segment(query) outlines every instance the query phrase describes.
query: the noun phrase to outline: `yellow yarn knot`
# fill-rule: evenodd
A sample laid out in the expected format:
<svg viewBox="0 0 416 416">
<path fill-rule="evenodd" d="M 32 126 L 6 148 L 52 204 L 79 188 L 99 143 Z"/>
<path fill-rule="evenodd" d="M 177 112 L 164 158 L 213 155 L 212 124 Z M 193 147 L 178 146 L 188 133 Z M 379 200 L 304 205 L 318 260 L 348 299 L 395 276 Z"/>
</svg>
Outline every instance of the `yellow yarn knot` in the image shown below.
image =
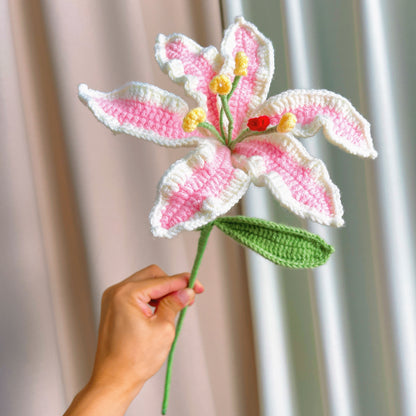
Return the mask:
<svg viewBox="0 0 416 416">
<path fill-rule="evenodd" d="M 203 108 L 198 107 L 193 109 L 184 117 L 182 127 L 185 132 L 191 132 L 195 130 L 197 128 L 198 124 L 204 122 L 206 119 L 206 113 Z"/>
<path fill-rule="evenodd" d="M 297 120 L 296 116 L 292 113 L 288 112 L 283 115 L 279 122 L 279 123 L 277 127 L 277 131 L 281 133 L 286 133 L 292 131 L 295 126 L 297 122 Z"/>
<path fill-rule="evenodd" d="M 241 51 L 235 55 L 235 67 L 234 74 L 237 76 L 246 76 L 247 74 L 248 62 L 248 58 L 245 52 Z"/>
<path fill-rule="evenodd" d="M 212 92 L 215 93 L 222 95 L 226 95 L 231 91 L 232 85 L 230 78 L 227 75 L 223 74 L 222 75 L 218 75 L 213 78 L 210 83 L 209 87 Z"/>
</svg>

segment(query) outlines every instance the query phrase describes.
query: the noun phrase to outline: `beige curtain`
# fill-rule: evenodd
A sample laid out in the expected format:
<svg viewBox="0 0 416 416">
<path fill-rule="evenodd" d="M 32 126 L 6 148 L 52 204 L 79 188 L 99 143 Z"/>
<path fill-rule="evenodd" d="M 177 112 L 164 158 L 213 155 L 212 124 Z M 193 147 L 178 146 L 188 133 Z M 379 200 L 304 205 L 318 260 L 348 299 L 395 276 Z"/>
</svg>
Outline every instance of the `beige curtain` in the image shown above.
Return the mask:
<svg viewBox="0 0 416 416">
<path fill-rule="evenodd" d="M 130 80 L 148 82 L 181 95 L 182 90 L 162 74 L 153 58 L 153 44 L 157 33 L 183 32 L 203 45 L 220 45 L 221 29 L 219 3 L 214 0 L 126 0 L 114 1 L 0 0 L 0 124 L 1 128 L 0 159 L 1 288 L 0 295 L 0 415 L 56 415 L 62 413 L 74 395 L 88 379 L 93 360 L 101 294 L 105 288 L 150 263 L 157 263 L 169 273 L 190 270 L 196 249 L 197 233 L 187 233 L 170 240 L 155 239 L 150 232 L 148 218 L 158 181 L 168 165 L 185 153 L 180 150 L 164 149 L 128 136 L 115 136 L 96 121 L 77 98 L 77 84 L 84 82 L 94 89 L 111 90 Z M 233 242 L 214 231 L 199 276 L 206 286 L 206 292 L 188 314 L 175 357 L 170 415 L 256 415 L 258 411 L 253 345 L 243 253 Z M 164 367 L 145 387 L 127 415 L 159 415 L 163 389 Z"/>
</svg>

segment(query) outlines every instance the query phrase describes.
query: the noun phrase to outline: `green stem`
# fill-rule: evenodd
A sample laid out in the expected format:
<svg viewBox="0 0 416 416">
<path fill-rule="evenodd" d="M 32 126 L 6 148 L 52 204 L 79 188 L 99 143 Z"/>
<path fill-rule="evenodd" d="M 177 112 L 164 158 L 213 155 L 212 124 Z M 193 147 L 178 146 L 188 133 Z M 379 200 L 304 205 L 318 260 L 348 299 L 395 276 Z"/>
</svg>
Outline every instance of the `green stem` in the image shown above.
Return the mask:
<svg viewBox="0 0 416 416">
<path fill-rule="evenodd" d="M 241 76 L 236 76 L 233 81 L 231 91 L 225 96 L 221 96 L 222 106 L 220 112 L 220 116 L 219 123 L 221 134 L 224 139 L 224 144 L 228 145 L 231 141 L 232 127 L 233 122 L 232 120 L 232 116 L 229 109 L 228 103 L 240 80 Z M 228 137 L 226 137 L 224 130 L 223 122 L 224 112 L 226 112 L 228 120 L 229 120 Z M 231 130 L 229 129 L 231 125 Z M 223 103 L 226 101 L 226 104 Z M 227 112 L 228 109 L 228 114 Z"/>
<path fill-rule="evenodd" d="M 172 365 L 174 352 L 179 335 L 183 324 L 187 309 L 186 306 L 180 313 L 176 327 L 176 334 L 169 353 L 167 365 L 167 369 L 165 381 L 165 387 L 162 408 L 162 415 L 166 415 L 169 398 L 172 372 Z M 202 227 L 196 255 L 191 273 L 191 276 L 188 285 L 189 288 L 193 288 L 195 283 L 196 278 L 207 243 L 211 231 L 214 225 L 214 221 Z"/>
<path fill-rule="evenodd" d="M 200 122 L 197 127 L 200 128 L 204 128 L 208 130 L 214 134 L 220 141 L 221 142 L 225 145 L 225 139 L 222 137 L 220 135 L 213 125 L 208 122 Z"/>
<path fill-rule="evenodd" d="M 241 77 L 241 76 L 238 75 L 237 77 L 236 75 L 233 81 L 232 87 L 230 91 L 227 96 L 227 102 L 230 99 L 238 84 Z"/>
<path fill-rule="evenodd" d="M 221 100 L 222 104 L 222 108 L 224 111 L 227 117 L 229 123 L 228 124 L 228 137 L 226 141 L 226 145 L 227 144 L 231 142 L 233 126 L 233 118 L 229 109 L 227 96 L 223 95 L 220 95 Z"/>
<path fill-rule="evenodd" d="M 248 128 L 242 131 L 237 137 L 231 144 L 230 146 L 229 146 L 231 150 L 233 150 L 236 144 L 240 143 L 242 141 L 246 138 L 252 136 L 264 135 L 273 133 L 277 132 L 277 126 L 273 126 L 263 131 L 253 131 Z"/>
<path fill-rule="evenodd" d="M 252 131 L 248 128 L 247 128 L 240 132 L 240 133 L 237 137 L 232 143 L 231 146 L 233 147 L 231 147 L 232 149 L 235 145 L 236 144 L 240 142 L 245 138 L 249 136 Z"/>
<path fill-rule="evenodd" d="M 221 107 L 220 114 L 220 120 L 219 122 L 220 126 L 221 134 L 224 139 L 224 144 L 226 140 L 226 138 L 223 125 L 223 121 L 224 111 L 223 107 Z"/>
</svg>

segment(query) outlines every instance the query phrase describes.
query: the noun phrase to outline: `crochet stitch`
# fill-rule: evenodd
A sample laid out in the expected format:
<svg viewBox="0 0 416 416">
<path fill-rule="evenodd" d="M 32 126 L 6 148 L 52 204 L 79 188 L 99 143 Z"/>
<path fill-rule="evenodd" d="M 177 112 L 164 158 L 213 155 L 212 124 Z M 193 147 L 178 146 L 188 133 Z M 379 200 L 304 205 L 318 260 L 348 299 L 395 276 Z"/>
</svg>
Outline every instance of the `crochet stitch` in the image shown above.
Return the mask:
<svg viewBox="0 0 416 416">
<path fill-rule="evenodd" d="M 290 227 L 256 218 L 238 216 L 236 217 L 226 217 L 218 218 L 211 223 L 215 225 L 226 234 L 234 239 L 241 244 L 255 251 L 274 263 L 287 267 L 294 268 L 313 268 L 325 264 L 329 257 L 334 251 L 333 247 L 324 242 L 319 236 L 310 233 L 302 229 Z"/>
<path fill-rule="evenodd" d="M 125 133 L 168 147 L 192 146 L 196 148 L 187 155 L 170 166 L 160 181 L 156 201 L 150 214 L 151 229 L 155 236 L 171 238 L 184 230 L 200 230 L 198 248 L 188 287 L 193 287 L 210 232 L 215 225 L 227 235 L 277 264 L 293 268 L 312 268 L 324 264 L 335 250 L 319 237 L 306 231 L 259 219 L 243 217 L 219 217 L 231 209 L 243 196 L 251 183 L 260 186 L 266 186 L 280 203 L 297 215 L 326 225 L 341 226 L 343 213 L 339 190 L 332 182 L 323 161 L 310 156 L 298 139 L 313 136 L 322 127 L 324 135 L 330 142 L 357 156 L 375 158 L 377 154 L 373 146 L 369 124 L 344 97 L 326 90 L 291 90 L 266 99 L 274 71 L 274 54 L 271 42 L 261 34 L 255 26 L 240 17 L 225 31 L 220 54 L 214 46 L 203 48 L 184 35 L 158 36 L 155 47 L 156 59 L 161 68 L 174 82 L 183 85 L 186 94 L 196 101 L 197 107 L 190 109 L 183 99 L 152 85 L 136 82 L 131 82 L 109 93 L 94 91 L 82 83 L 79 87 L 79 97 L 90 109 L 99 121 L 116 133 Z M 174 352 L 187 308 L 183 308 L 179 316 L 175 336 L 168 359 L 162 414 L 166 414 L 169 396 Z"/>
<path fill-rule="evenodd" d="M 261 34 L 255 26 L 240 17 L 225 32 L 220 54 L 214 47 L 203 48 L 184 35 L 158 36 L 155 48 L 156 60 L 173 81 L 183 85 L 186 93 L 197 101 L 198 108 L 190 111 L 185 101 L 175 95 L 148 84 L 133 82 L 109 93 L 91 90 L 83 83 L 79 88 L 79 96 L 88 106 L 97 118 L 113 131 L 125 133 L 169 147 L 196 146 L 195 150 L 171 166 L 161 180 L 156 201 L 149 218 L 154 236 L 171 238 L 184 230 L 195 230 L 227 212 L 243 196 L 251 182 L 258 186 L 267 186 L 280 203 L 297 215 L 326 225 L 341 226 L 343 211 L 338 188 L 333 184 L 323 162 L 310 156 L 295 137 L 310 137 L 322 127 L 326 138 L 346 151 L 362 157 L 375 157 L 376 153 L 373 146 L 368 123 L 345 98 L 325 90 L 297 90 L 287 91 L 266 100 L 274 70 L 274 57 L 272 43 Z M 262 120 L 260 127 L 253 129 L 253 119 Z M 262 130 L 266 116 L 271 127 Z"/>
</svg>

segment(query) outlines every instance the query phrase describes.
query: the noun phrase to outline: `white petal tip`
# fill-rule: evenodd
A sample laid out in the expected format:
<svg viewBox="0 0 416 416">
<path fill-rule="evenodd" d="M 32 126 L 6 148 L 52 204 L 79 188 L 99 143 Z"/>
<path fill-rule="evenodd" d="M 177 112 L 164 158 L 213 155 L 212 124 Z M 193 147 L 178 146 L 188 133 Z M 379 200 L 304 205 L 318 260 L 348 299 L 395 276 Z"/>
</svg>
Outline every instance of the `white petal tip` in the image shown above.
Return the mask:
<svg viewBox="0 0 416 416">
<path fill-rule="evenodd" d="M 374 148 L 370 148 L 370 149 L 363 150 L 361 149 L 356 152 L 349 152 L 359 157 L 364 158 L 374 159 L 377 158 L 378 154 L 376 150 Z"/>
<path fill-rule="evenodd" d="M 159 33 L 156 38 L 156 43 L 155 47 L 158 44 L 162 44 L 166 43 L 166 41 L 167 37 L 164 34 L 160 33 Z"/>
<path fill-rule="evenodd" d="M 88 86 L 84 83 L 81 83 L 78 87 L 78 96 L 82 101 L 86 102 L 89 96 L 89 90 Z"/>
<path fill-rule="evenodd" d="M 345 220 L 344 222 L 343 218 L 337 217 L 338 218 L 334 218 L 334 219 L 331 225 L 332 225 L 336 227 L 341 227 L 345 225 Z"/>
<path fill-rule="evenodd" d="M 163 238 L 171 238 L 177 234 L 178 233 L 173 233 L 167 229 L 166 229 L 161 226 L 160 219 L 160 207 L 157 206 L 159 205 L 155 205 L 150 213 L 149 218 L 150 223 L 151 227 L 151 233 L 152 233 L 154 237 Z"/>
<path fill-rule="evenodd" d="M 170 234 L 168 230 L 164 229 L 163 228 L 158 226 L 159 227 L 151 227 L 151 231 L 154 237 L 161 238 L 171 238 L 175 235 Z"/>
</svg>

